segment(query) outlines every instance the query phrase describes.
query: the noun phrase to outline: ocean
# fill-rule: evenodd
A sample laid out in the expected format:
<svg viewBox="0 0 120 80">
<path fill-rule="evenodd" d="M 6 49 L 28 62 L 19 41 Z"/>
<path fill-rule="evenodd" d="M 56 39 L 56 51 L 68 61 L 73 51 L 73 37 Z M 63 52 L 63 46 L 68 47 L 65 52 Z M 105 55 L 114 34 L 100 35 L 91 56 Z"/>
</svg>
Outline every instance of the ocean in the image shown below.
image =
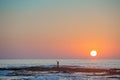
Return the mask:
<svg viewBox="0 0 120 80">
<path fill-rule="evenodd" d="M 57 61 L 59 61 L 59 65 L 62 66 L 73 66 L 77 67 L 75 66 L 82 68 L 87 68 L 104 69 L 116 69 L 120 70 L 120 59 L 1 59 L 0 62 L 0 80 L 120 80 L 120 72 L 116 74 L 106 74 L 106 72 L 99 73 L 91 72 L 86 72 L 88 71 L 82 72 L 75 72 L 71 73 L 67 72 L 69 73 L 57 72 L 57 73 L 54 71 L 50 72 L 52 71 L 42 71 L 36 70 L 38 71 L 31 70 L 33 71 L 25 70 L 26 69 L 22 70 L 23 69 L 19 70 L 11 70 L 8 68 L 16 68 L 20 69 L 19 68 L 30 67 L 42 66 L 49 67 L 57 64 Z M 9 69 L 7 70 L 3 70 L 3 68 Z"/>
<path fill-rule="evenodd" d="M 75 66 L 85 67 L 96 68 L 120 68 L 120 59 L 1 59 L 0 62 L 0 67 L 22 67 L 27 66 L 25 67 L 30 66 L 39 66 L 43 65 L 47 66 L 52 65 L 56 65 L 56 61 L 59 61 L 60 65 L 67 65 L 72 66 L 70 65 Z"/>
</svg>

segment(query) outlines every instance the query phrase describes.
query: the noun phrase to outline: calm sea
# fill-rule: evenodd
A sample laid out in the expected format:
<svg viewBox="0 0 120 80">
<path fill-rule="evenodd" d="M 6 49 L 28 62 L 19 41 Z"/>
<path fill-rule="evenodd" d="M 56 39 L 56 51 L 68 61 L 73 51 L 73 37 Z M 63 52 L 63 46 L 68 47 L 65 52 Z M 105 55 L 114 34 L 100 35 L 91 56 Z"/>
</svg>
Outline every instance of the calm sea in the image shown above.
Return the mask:
<svg viewBox="0 0 120 80">
<path fill-rule="evenodd" d="M 56 65 L 56 61 L 59 61 L 60 65 L 76 66 L 85 67 L 100 68 L 120 68 L 120 59 L 1 59 L 0 62 L 0 67 L 22 67 L 26 66 L 24 67 L 31 66 L 41 66 L 41 65 L 45 66 Z"/>
</svg>

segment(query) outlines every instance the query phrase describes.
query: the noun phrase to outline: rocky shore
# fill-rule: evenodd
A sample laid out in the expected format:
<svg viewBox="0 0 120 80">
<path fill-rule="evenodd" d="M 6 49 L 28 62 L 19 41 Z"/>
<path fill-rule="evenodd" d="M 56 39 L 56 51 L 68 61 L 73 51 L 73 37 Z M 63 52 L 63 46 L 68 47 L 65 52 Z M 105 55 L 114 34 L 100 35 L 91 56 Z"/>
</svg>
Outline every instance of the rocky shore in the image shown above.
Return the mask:
<svg viewBox="0 0 120 80">
<path fill-rule="evenodd" d="M 13 76 L 24 75 L 29 76 L 35 74 L 36 72 L 39 73 L 37 72 L 42 73 L 42 72 L 57 73 L 74 73 L 78 72 L 85 73 L 93 73 L 91 74 L 99 76 L 112 75 L 120 75 L 120 69 L 113 68 L 115 69 L 111 68 L 113 69 L 108 69 L 94 68 L 86 68 L 74 66 L 60 66 L 59 68 L 55 66 L 46 66 L 48 67 L 44 66 L 35 66 L 31 67 L 21 67 L 7 68 L 0 68 L 0 71 L 6 70 L 13 71 L 12 73 L 6 74 L 10 76 L 11 76 L 15 75 Z M 29 71 L 29 75 L 28 73 Z"/>
</svg>

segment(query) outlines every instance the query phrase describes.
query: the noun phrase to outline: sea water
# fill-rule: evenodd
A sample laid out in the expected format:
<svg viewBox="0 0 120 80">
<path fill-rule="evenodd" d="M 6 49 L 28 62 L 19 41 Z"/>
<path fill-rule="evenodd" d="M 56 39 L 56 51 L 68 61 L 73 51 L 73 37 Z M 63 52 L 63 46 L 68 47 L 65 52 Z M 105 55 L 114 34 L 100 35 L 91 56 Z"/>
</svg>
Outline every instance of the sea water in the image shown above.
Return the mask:
<svg viewBox="0 0 120 80">
<path fill-rule="evenodd" d="M 52 65 L 56 65 L 56 61 L 59 61 L 60 65 L 76 66 L 82 67 L 86 67 L 90 68 L 88 67 L 93 68 L 120 68 L 120 59 L 1 59 L 0 62 L 0 68 L 5 67 L 22 67 L 26 66 L 24 67 L 33 66 L 40 66 L 42 65 L 47 66 Z"/>
<path fill-rule="evenodd" d="M 0 62 L 0 68 L 4 68 L 17 67 L 21 67 L 38 66 L 46 66 L 48 67 L 52 65 L 56 65 L 57 63 L 58 60 L 59 62 L 61 67 L 62 65 L 71 66 L 83 67 L 92 68 L 103 68 L 107 69 L 112 68 L 119 68 L 120 70 L 120 59 L 1 59 Z M 28 76 L 23 75 L 13 76 L 6 76 L 9 74 L 14 72 L 15 71 L 7 70 L 0 70 L 0 80 L 120 80 L 120 74 L 118 75 L 114 75 L 98 76 L 90 76 L 85 73 L 86 74 L 82 73 L 71 73 L 73 74 L 69 73 L 48 73 L 43 74 L 45 73 L 40 73 L 38 72 L 40 71 L 34 72 L 38 74 L 34 75 Z M 26 72 L 26 73 L 30 73 L 28 72 L 30 71 Z"/>
</svg>

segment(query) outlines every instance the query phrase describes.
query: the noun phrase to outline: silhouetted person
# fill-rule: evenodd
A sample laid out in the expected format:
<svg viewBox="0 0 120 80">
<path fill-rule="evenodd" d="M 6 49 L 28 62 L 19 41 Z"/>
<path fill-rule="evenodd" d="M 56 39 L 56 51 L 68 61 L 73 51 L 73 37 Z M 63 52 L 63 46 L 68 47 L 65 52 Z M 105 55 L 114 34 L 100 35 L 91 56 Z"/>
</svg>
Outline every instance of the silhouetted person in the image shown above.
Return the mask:
<svg viewBox="0 0 120 80">
<path fill-rule="evenodd" d="M 59 61 L 57 61 L 57 69 L 59 72 Z"/>
</svg>

